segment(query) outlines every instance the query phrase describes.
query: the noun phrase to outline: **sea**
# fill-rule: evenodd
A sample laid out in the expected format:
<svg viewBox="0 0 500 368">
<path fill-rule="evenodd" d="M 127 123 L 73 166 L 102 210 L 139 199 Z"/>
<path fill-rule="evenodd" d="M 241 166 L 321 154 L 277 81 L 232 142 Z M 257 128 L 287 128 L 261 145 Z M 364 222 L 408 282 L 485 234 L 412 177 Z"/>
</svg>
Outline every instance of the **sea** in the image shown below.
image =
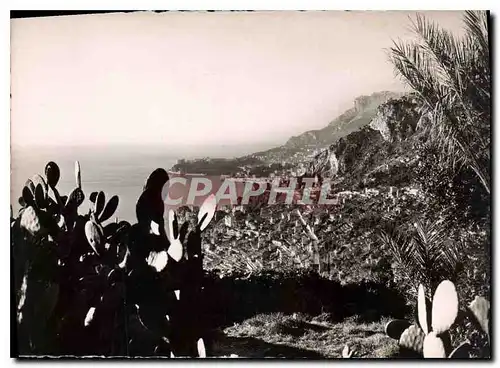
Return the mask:
<svg viewBox="0 0 500 368">
<path fill-rule="evenodd" d="M 60 167 L 61 175 L 57 188 L 61 195 L 67 195 L 76 187 L 75 170 L 75 161 L 80 161 L 82 188 L 86 197 L 84 202 L 79 208 L 79 214 L 86 214 L 89 209 L 89 196 L 92 191 L 104 191 L 107 200 L 114 195 L 119 195 L 119 205 L 113 217 L 131 222 L 136 222 L 135 207 L 144 185 L 151 172 L 158 168 L 163 168 L 168 171 L 173 167 L 180 158 L 222 157 L 227 158 L 235 157 L 262 150 L 266 145 L 253 145 L 232 147 L 216 146 L 205 147 L 193 146 L 187 146 L 176 149 L 166 149 L 160 146 L 116 145 L 108 146 L 39 146 L 11 147 L 11 205 L 15 218 L 20 208 L 19 199 L 22 194 L 22 190 L 27 180 L 38 174 L 45 176 L 44 171 L 46 164 L 50 161 L 54 161 Z"/>
</svg>

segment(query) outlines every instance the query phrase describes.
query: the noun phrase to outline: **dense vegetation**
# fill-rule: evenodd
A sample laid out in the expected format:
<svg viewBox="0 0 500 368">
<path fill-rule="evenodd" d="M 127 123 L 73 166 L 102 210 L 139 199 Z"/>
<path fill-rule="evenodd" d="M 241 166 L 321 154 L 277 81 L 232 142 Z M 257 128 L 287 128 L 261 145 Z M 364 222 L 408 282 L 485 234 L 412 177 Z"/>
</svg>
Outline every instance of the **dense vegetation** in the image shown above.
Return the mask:
<svg viewBox="0 0 500 368">
<path fill-rule="evenodd" d="M 137 203 L 137 223 L 107 223 L 118 205 L 117 196 L 106 202 L 104 192 L 89 194 L 93 210 L 83 216 L 77 212 L 85 197 L 81 189 L 79 166 L 76 173 L 77 188 L 67 197 L 59 195 L 56 188 L 59 174 L 56 163 L 48 163 L 44 178 L 38 174 L 27 182 L 20 199 L 23 207 L 17 218 L 11 218 L 11 231 L 17 325 L 17 354 L 39 354 L 183 356 L 230 355 L 233 351 L 220 345 L 221 339 L 230 340 L 232 350 L 242 341 L 252 342 L 258 351 L 242 348 L 237 354 L 254 357 L 267 356 L 270 348 L 257 338 L 298 347 L 302 350 L 279 348 L 279 356 L 341 357 L 363 356 L 490 357 L 489 303 L 491 288 L 490 177 L 490 72 L 487 13 L 467 11 L 465 18 L 466 35 L 459 39 L 418 16 L 413 26 L 419 38 L 412 44 L 396 43 L 389 54 L 397 72 L 413 90 L 410 94 L 383 102 L 358 130 L 340 138 L 308 162 L 305 176 L 332 180 L 337 206 L 266 205 L 266 193 L 249 205 L 216 210 L 209 201 L 198 211 L 186 207 L 164 215 L 161 188 L 169 178 L 161 168 L 151 174 Z M 185 171 L 214 175 L 250 173 L 241 167 L 261 167 L 263 175 L 294 167 L 290 162 L 270 164 L 257 157 L 238 160 L 202 160 L 179 163 Z M 331 331 L 338 333 L 344 327 L 348 335 L 339 340 L 339 346 L 355 343 L 361 351 L 355 352 L 349 347 L 312 351 L 319 341 L 336 338 Z M 376 341 L 384 346 L 349 340 L 357 325 L 360 332 L 377 328 Z M 380 324 L 397 317 L 386 326 L 387 340 L 381 337 Z"/>
<path fill-rule="evenodd" d="M 89 214 L 78 214 L 78 208 L 86 198 L 82 190 L 80 166 L 77 161 L 75 168 L 76 188 L 67 196 L 60 195 L 56 187 L 60 176 L 59 165 L 50 161 L 45 168 L 45 177 L 37 174 L 27 181 L 19 201 L 22 206 L 17 219 L 11 218 L 11 248 L 14 266 L 13 281 L 16 293 L 15 303 L 17 327 L 14 354 L 22 356 L 43 355 L 166 356 L 205 356 L 205 331 L 199 316 L 203 314 L 198 303 L 204 298 L 202 287 L 203 271 L 203 255 L 201 251 L 201 233 L 214 216 L 215 204 L 212 197 L 202 206 L 194 223 L 184 222 L 181 227 L 176 216 L 171 210 L 164 219 L 164 204 L 160 193 L 168 178 L 166 171 L 158 168 L 149 176 L 136 206 L 137 223 L 131 225 L 125 221 L 109 222 L 119 203 L 119 197 L 113 196 L 107 202 L 104 192 L 92 192 L 88 198 L 92 204 Z"/>
</svg>

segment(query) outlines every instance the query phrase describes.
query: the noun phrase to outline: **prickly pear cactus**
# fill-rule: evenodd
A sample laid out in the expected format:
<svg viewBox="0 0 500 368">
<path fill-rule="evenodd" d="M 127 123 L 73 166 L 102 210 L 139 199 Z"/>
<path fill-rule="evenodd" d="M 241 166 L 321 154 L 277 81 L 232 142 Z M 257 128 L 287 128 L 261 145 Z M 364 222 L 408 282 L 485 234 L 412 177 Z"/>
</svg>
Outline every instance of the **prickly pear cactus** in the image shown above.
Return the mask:
<svg viewBox="0 0 500 368">
<path fill-rule="evenodd" d="M 100 249 L 102 242 L 102 238 L 103 236 L 102 231 L 99 227 L 97 223 L 89 219 L 85 225 L 85 234 L 88 241 L 94 252 L 98 255 L 100 254 Z"/>
<path fill-rule="evenodd" d="M 425 335 L 419 327 L 415 325 L 411 325 L 411 326 L 404 330 L 399 339 L 399 345 L 404 348 L 418 353 L 422 353 Z"/>
<path fill-rule="evenodd" d="M 343 349 L 342 352 L 342 358 L 349 359 L 354 357 L 355 351 L 347 344 L 346 344 Z"/>
<path fill-rule="evenodd" d="M 437 287 L 433 297 L 432 304 L 427 300 L 425 294 L 425 288 L 421 285 L 419 285 L 417 306 L 418 308 L 418 325 L 412 325 L 403 330 L 403 329 L 409 322 L 402 320 L 395 320 L 388 323 L 386 327 L 386 334 L 395 339 L 399 339 L 399 344 L 401 348 L 406 349 L 422 354 L 424 358 L 444 358 L 461 359 L 470 357 L 471 347 L 470 342 L 466 341 L 462 343 L 452 351 L 450 340 L 449 330 L 456 321 L 459 309 L 458 297 L 455 286 L 450 280 L 444 280 Z M 481 326 L 488 326 L 487 311 L 489 308 L 489 304 L 484 298 L 476 297 L 469 307 L 472 313 Z"/>
<path fill-rule="evenodd" d="M 52 161 L 45 166 L 45 176 L 35 175 L 27 180 L 19 201 L 22 207 L 17 218 L 11 215 L 11 243 L 14 262 L 18 348 L 18 354 L 85 355 L 112 355 L 181 357 L 185 356 L 206 357 L 209 353 L 202 314 L 203 298 L 203 273 L 202 234 L 215 214 L 215 197 L 210 197 L 200 209 L 196 223 L 185 222 L 181 225 L 175 213 L 169 211 L 165 220 L 161 191 L 168 179 L 166 171 L 158 168 L 151 174 L 137 203 L 138 224 L 131 225 L 124 221 L 110 221 L 119 206 L 119 196 L 112 196 L 108 201 L 103 191 L 92 192 L 89 197 L 91 204 L 88 214 L 81 214 L 77 211 L 86 198 L 82 186 L 82 174 L 80 164 L 75 162 L 75 188 L 67 195 L 61 195 L 57 188 L 61 173 L 56 163 Z"/>
<path fill-rule="evenodd" d="M 88 337 L 92 322 L 83 323 L 89 306 L 94 306 L 95 314 L 93 320 L 101 320 L 101 325 L 105 327 L 104 321 L 113 321 L 123 302 L 120 297 L 123 287 L 122 276 L 114 269 L 123 270 L 128 251 L 122 247 L 129 224 L 122 222 L 102 229 L 101 223 L 113 215 L 118 205 L 118 197 L 114 197 L 109 201 L 91 227 L 85 225 L 91 220 L 90 216 L 78 215 L 78 208 L 83 202 L 85 196 L 81 188 L 81 175 L 79 162 L 75 162 L 75 177 L 76 187 L 69 196 L 61 196 L 56 188 L 60 177 L 60 170 L 57 164 L 51 161 L 45 167 L 45 178 L 38 174 L 27 180 L 19 201 L 22 207 L 17 219 L 13 219 L 11 227 L 11 238 L 16 296 L 18 331 L 18 354 L 82 354 L 86 352 L 96 353 L 105 341 L 99 336 L 106 335 L 107 331 L 95 331 L 95 339 Z M 109 245 L 109 252 L 99 259 L 96 253 L 104 243 Z M 87 236 L 96 250 L 89 248 Z"/>
<path fill-rule="evenodd" d="M 47 163 L 46 167 L 45 168 L 45 173 L 47 180 L 48 186 L 52 187 L 50 188 L 55 188 L 60 178 L 60 170 L 57 164 L 56 163 L 51 161 L 52 162 Z"/>
<path fill-rule="evenodd" d="M 213 218 L 216 209 L 214 196 L 210 196 L 205 200 L 198 213 L 197 222 L 193 229 L 189 230 L 189 224 L 186 222 L 179 227 L 178 219 L 174 211 L 169 211 L 165 225 L 166 233 L 170 243 L 167 252 L 172 261 L 172 276 L 178 279 L 174 283 L 175 306 L 171 314 L 172 331 L 169 337 L 175 356 L 195 356 L 202 357 L 206 356 L 201 307 L 199 301 L 204 298 L 201 292 L 203 273 L 203 257 L 201 245 L 201 235 Z M 175 268 L 182 264 L 182 269 Z"/>
<path fill-rule="evenodd" d="M 399 340 L 403 332 L 411 325 L 408 321 L 400 319 L 396 319 L 391 321 L 387 323 L 385 327 L 385 331 L 386 335 L 396 340 Z"/>
<path fill-rule="evenodd" d="M 489 340 L 490 335 L 489 330 L 489 323 L 490 303 L 485 298 L 480 296 L 476 296 L 474 300 L 470 304 L 468 308 L 481 328 L 487 335 Z"/>
<path fill-rule="evenodd" d="M 106 198 L 105 193 L 101 191 L 102 192 L 93 192 L 90 196 L 90 200 L 92 204 L 89 215 L 89 219 L 85 225 L 85 234 L 88 242 L 95 254 L 100 255 L 103 251 L 106 245 L 111 243 L 107 242 L 112 238 L 105 235 L 113 235 L 113 231 L 108 231 L 115 226 L 111 226 L 106 232 L 102 222 L 107 221 L 115 212 L 119 203 L 119 197 L 115 195 L 106 203 Z"/>
<path fill-rule="evenodd" d="M 458 296 L 454 284 L 448 280 L 444 280 L 438 286 L 433 297 L 432 310 L 432 331 L 438 335 L 443 333 L 449 329 L 456 320 L 458 312 Z"/>
<path fill-rule="evenodd" d="M 28 231 L 33 235 L 35 235 L 39 233 L 41 229 L 40 220 L 36 212 L 34 207 L 30 206 L 29 206 L 22 212 L 21 217 L 20 225 Z"/>
<path fill-rule="evenodd" d="M 446 353 L 444 345 L 443 340 L 437 336 L 436 332 L 432 331 L 426 335 L 424 340 L 423 347 L 424 358 L 446 358 Z"/>
</svg>

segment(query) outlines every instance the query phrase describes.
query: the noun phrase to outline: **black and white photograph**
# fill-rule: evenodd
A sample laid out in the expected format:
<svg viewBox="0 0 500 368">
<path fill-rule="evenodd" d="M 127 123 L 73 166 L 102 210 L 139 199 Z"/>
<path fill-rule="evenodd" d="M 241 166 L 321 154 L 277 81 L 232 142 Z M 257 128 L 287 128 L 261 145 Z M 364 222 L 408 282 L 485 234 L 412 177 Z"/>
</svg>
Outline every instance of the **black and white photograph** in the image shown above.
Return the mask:
<svg viewBox="0 0 500 368">
<path fill-rule="evenodd" d="M 10 11 L 10 292 L 11 358 L 21 359 L 174 359 L 178 358 L 316 360 L 492 359 L 492 128 L 492 34 L 494 13 L 484 10 L 387 10 L 91 11 Z"/>
</svg>

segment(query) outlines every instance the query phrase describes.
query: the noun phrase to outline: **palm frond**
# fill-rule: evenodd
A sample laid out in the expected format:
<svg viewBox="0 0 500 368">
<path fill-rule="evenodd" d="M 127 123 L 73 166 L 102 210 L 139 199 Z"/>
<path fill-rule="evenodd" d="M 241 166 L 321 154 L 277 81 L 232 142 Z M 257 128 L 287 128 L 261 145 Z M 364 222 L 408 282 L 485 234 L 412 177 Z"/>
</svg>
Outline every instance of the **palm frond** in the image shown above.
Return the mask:
<svg viewBox="0 0 500 368">
<path fill-rule="evenodd" d="M 460 260 L 460 247 L 449 240 L 440 223 L 436 222 L 433 223 L 416 221 L 414 225 L 414 232 L 403 235 L 402 229 L 392 229 L 389 231 L 382 231 L 379 235 L 379 240 L 391 250 L 395 262 L 403 272 L 408 282 L 417 285 L 421 283 L 433 290 L 439 283 L 444 278 L 454 279 L 459 268 Z"/>
<path fill-rule="evenodd" d="M 465 25 L 468 32 L 477 42 L 480 47 L 479 51 L 480 51 L 482 57 L 489 58 L 489 36 L 488 13 L 485 11 L 465 11 L 464 21 Z"/>
<path fill-rule="evenodd" d="M 396 42 L 390 49 L 389 57 L 395 69 L 396 74 L 400 77 L 416 92 L 430 117 L 432 134 L 433 139 L 438 142 L 442 152 L 441 158 L 454 168 L 464 165 L 469 166 L 478 176 L 486 190 L 490 192 L 489 154 L 490 148 L 490 78 L 488 28 L 488 20 L 486 12 L 466 12 L 464 18 L 466 34 L 463 38 L 457 38 L 452 33 L 442 29 L 436 24 L 419 15 L 412 22 L 413 30 L 419 41 L 410 43 Z"/>
</svg>

